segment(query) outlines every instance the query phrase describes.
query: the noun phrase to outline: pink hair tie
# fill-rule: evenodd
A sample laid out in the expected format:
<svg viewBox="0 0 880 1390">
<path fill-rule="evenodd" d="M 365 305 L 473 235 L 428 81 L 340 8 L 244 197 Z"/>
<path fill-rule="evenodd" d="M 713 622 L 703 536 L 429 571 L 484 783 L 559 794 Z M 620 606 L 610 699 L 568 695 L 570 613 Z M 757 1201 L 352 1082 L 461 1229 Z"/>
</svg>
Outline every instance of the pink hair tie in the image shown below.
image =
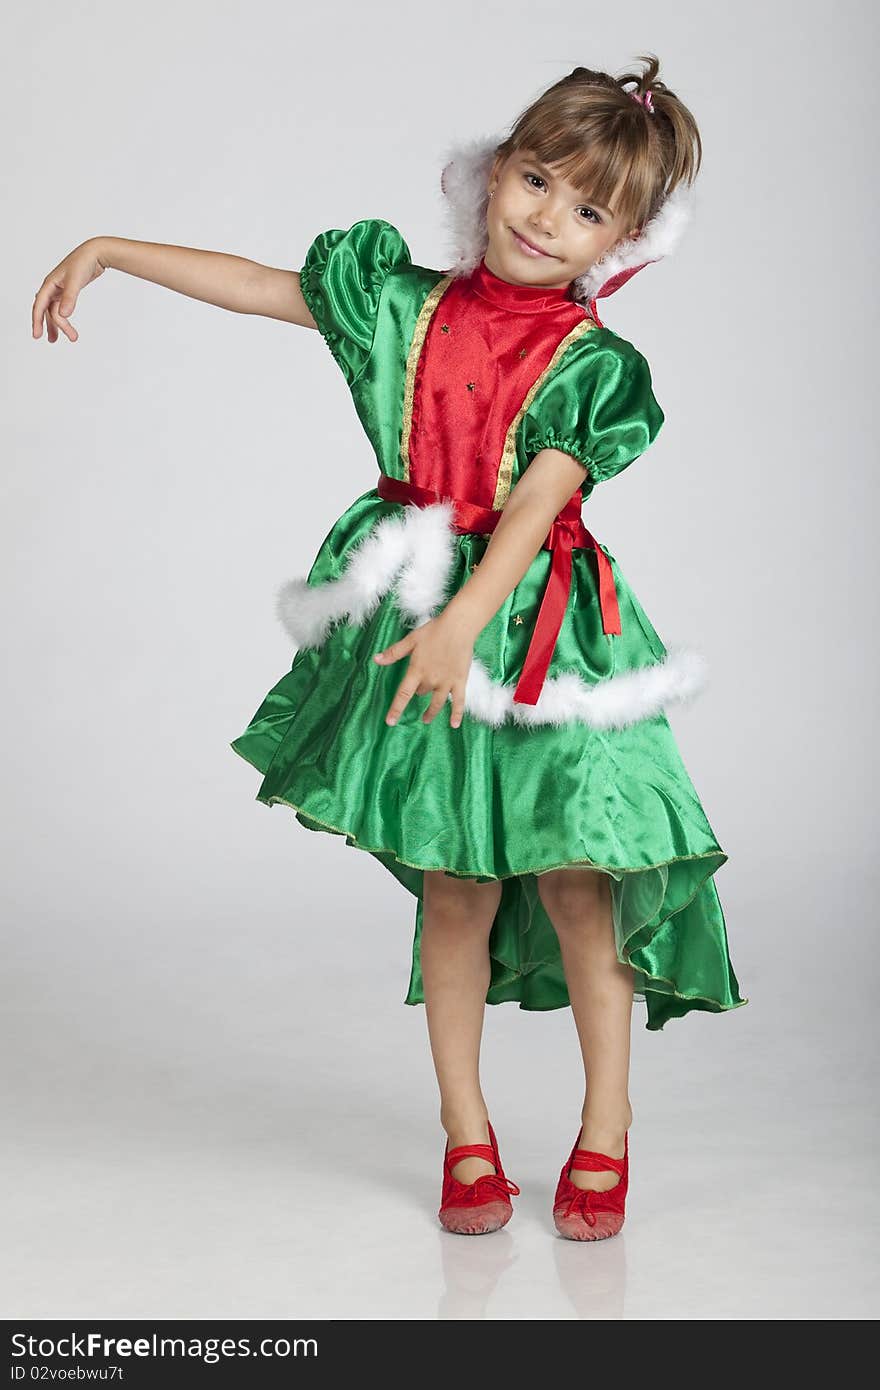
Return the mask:
<svg viewBox="0 0 880 1390">
<path fill-rule="evenodd" d="M 636 92 L 630 92 L 629 95 L 635 100 L 646 107 L 649 112 L 654 113 L 654 108 L 652 102 L 652 94 L 649 89 L 642 95 Z"/>
</svg>

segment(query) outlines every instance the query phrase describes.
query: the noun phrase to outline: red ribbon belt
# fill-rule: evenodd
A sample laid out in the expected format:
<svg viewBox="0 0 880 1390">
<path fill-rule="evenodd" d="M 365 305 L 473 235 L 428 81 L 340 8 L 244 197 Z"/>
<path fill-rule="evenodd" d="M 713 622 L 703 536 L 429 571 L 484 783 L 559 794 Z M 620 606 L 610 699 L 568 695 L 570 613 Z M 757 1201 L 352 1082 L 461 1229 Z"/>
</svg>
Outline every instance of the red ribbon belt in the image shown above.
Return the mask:
<svg viewBox="0 0 880 1390">
<path fill-rule="evenodd" d="M 604 634 L 621 634 L 621 624 L 611 561 L 581 520 L 581 494 L 577 491 L 555 518 L 541 548 L 550 550 L 552 558 L 549 576 L 513 700 L 518 703 L 535 704 L 538 700 L 555 646 L 570 592 L 573 548 L 593 547 L 597 559 L 600 609 Z M 442 501 L 451 501 L 454 507 L 454 528 L 457 533 L 487 533 L 494 530 L 503 512 L 468 502 L 380 473 L 377 491 L 384 500 L 424 507 Z"/>
</svg>

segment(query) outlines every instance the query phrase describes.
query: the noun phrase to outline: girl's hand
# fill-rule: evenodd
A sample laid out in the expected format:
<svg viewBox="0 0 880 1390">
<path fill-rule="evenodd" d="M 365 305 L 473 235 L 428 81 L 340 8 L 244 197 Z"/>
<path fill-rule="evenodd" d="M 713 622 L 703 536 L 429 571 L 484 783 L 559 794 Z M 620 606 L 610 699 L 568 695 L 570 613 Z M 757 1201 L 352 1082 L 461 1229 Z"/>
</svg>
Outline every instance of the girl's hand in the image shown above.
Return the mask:
<svg viewBox="0 0 880 1390">
<path fill-rule="evenodd" d="M 460 727 L 464 709 L 465 684 L 473 656 L 474 639 L 458 620 L 445 612 L 422 625 L 374 656 L 376 663 L 387 664 L 411 655 L 405 676 L 386 715 L 386 724 L 393 725 L 414 694 L 432 694 L 432 701 L 423 716 L 423 723 L 430 723 L 443 706 L 450 691 L 452 695 L 451 728 Z"/>
<path fill-rule="evenodd" d="M 78 333 L 68 320 L 75 306 L 80 290 L 100 276 L 106 268 L 99 258 L 100 240 L 94 237 L 78 246 L 46 276 L 34 299 L 32 313 L 32 333 L 35 340 L 41 336 L 44 316 L 46 323 L 48 340 L 51 344 L 57 341 L 59 328 L 74 343 L 78 338 Z"/>
</svg>

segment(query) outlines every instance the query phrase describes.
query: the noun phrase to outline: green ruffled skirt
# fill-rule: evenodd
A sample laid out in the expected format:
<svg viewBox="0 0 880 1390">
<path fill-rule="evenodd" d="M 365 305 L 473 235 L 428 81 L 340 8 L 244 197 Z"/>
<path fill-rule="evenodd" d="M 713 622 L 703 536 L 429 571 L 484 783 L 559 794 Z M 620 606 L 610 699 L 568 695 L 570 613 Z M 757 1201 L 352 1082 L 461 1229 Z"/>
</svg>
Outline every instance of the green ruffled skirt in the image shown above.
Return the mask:
<svg viewBox="0 0 880 1390">
<path fill-rule="evenodd" d="M 502 881 L 502 896 L 489 940 L 491 978 L 486 1003 L 515 1002 L 527 1010 L 555 1009 L 569 1004 L 558 939 L 537 891 L 536 875 L 556 867 L 582 866 L 609 874 L 618 957 L 634 970 L 634 994 L 647 1003 L 647 1027 L 654 1030 L 694 1009 L 721 1012 L 743 1004 L 728 953 L 726 928 L 713 874 L 728 858 L 716 841 L 663 713 L 619 729 L 594 729 L 583 723 L 521 727 L 510 721 L 495 728 L 465 714 L 460 729 L 450 728 L 448 704 L 428 725 L 421 721 L 430 697 L 413 697 L 394 727 L 384 718 L 405 672 L 407 659 L 382 667 L 371 658 L 407 631 L 391 591 L 362 626 L 338 622 L 319 648 L 302 648 L 231 747 L 263 774 L 256 800 L 289 806 L 304 827 L 345 836 L 347 843 L 373 855 L 418 899 L 406 1004 L 424 1003 L 420 963 L 424 870 L 440 870 L 461 878 Z M 547 677 L 575 668 L 592 682 L 611 672 L 595 665 L 596 653 L 613 653 L 614 671 L 639 668 L 659 660 L 666 652 L 613 558 L 623 635 L 609 638 L 601 630 L 593 552 L 575 551 L 571 600 Z M 544 587 L 550 552 L 543 553 L 478 638 L 474 651 L 496 679 L 516 681 Z M 318 552 L 307 582 L 317 584 L 340 577 L 350 548 L 383 516 L 398 510 L 370 490 L 337 521 Z M 458 536 L 454 587 L 460 587 L 486 549 L 487 537 Z M 528 621 L 514 623 L 520 609 Z"/>
</svg>

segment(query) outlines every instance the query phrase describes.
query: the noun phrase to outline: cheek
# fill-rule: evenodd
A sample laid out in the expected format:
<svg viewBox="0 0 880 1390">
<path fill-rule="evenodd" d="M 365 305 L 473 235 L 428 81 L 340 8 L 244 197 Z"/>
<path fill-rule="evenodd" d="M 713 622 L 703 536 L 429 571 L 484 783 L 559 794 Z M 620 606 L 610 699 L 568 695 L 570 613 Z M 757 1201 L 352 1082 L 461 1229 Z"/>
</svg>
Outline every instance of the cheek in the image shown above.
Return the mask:
<svg viewBox="0 0 880 1390">
<path fill-rule="evenodd" d="M 487 214 L 489 225 L 494 227 L 500 231 L 509 224 L 516 221 L 520 213 L 515 197 L 511 197 L 510 193 L 499 188 L 488 203 Z"/>
</svg>

